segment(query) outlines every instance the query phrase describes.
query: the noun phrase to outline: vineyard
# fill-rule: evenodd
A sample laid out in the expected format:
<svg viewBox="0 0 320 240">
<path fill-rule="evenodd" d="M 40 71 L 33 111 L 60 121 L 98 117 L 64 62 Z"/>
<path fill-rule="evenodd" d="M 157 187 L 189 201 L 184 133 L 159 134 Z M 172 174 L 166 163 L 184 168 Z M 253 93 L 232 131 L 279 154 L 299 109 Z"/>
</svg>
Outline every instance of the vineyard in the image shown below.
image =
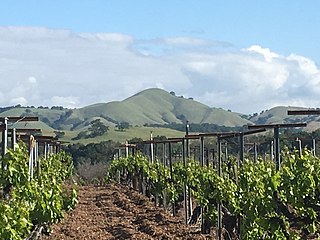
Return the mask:
<svg viewBox="0 0 320 240">
<path fill-rule="evenodd" d="M 63 216 L 64 211 L 71 210 L 75 205 L 77 201 L 75 189 L 68 189 L 63 184 L 66 180 L 70 178 L 72 174 L 72 162 L 71 157 L 62 152 L 58 154 L 50 156 L 41 162 L 41 172 L 34 178 L 30 179 L 28 164 L 29 156 L 24 145 L 20 145 L 15 151 L 9 150 L 2 160 L 3 166 L 1 169 L 0 182 L 2 190 L 2 198 L 0 204 L 0 212 L 1 216 L 0 223 L 0 239 L 23 239 L 38 228 L 46 228 L 52 223 L 59 221 Z"/>
<path fill-rule="evenodd" d="M 73 165 L 71 157 L 67 154 L 63 152 L 53 152 L 53 142 L 46 138 L 46 144 L 42 144 L 43 155 L 39 155 L 41 139 L 45 139 L 45 137 L 34 137 L 30 135 L 21 134 L 21 139 L 17 141 L 16 131 L 24 132 L 26 129 L 22 130 L 14 129 L 8 130 L 8 120 L 17 121 L 17 118 L 6 119 L 3 119 L 2 150 L 3 152 L 1 160 L 0 173 L 0 189 L 1 193 L 0 202 L 0 239 L 16 240 L 23 239 L 34 239 L 40 232 L 44 232 L 49 230 L 51 224 L 58 221 L 63 218 L 65 212 L 74 208 L 77 202 L 77 192 L 70 184 L 65 186 L 65 182 L 69 180 L 73 173 Z M 8 148 L 8 132 L 11 132 L 11 144 L 12 148 Z M 23 141 L 23 137 L 28 137 L 28 141 Z M 28 132 L 33 131 L 29 129 Z"/>
<path fill-rule="evenodd" d="M 279 128 L 304 127 L 305 123 L 295 124 L 253 125 L 248 131 L 238 132 L 223 132 L 190 134 L 187 124 L 185 137 L 181 138 L 153 139 L 151 134 L 150 140 L 126 143 L 118 146 L 116 154 L 108 167 L 105 178 L 93 181 L 93 185 L 79 186 L 79 193 L 75 189 L 71 178 L 73 174 L 73 165 L 72 158 L 60 149 L 59 144 L 49 137 L 26 134 L 19 135 L 20 141 L 17 141 L 13 130 L 9 139 L 7 124 L 8 119 L 3 122 L 2 150 L 0 184 L 1 195 L 0 208 L 0 239 L 37 239 L 42 234 L 41 239 L 231 239 L 320 239 L 320 160 L 317 156 L 315 145 L 309 148 L 282 146 L 280 152 Z M 265 132 L 267 127 L 274 130 L 274 138 L 269 147 L 269 154 L 259 155 L 255 144 L 253 156 L 244 151 L 246 136 Z M 238 154 L 228 154 L 229 139 L 237 139 Z M 10 121 L 17 121 L 14 117 Z"/>
<path fill-rule="evenodd" d="M 229 168 L 227 163 L 222 164 L 223 173 L 220 177 L 212 167 L 202 166 L 196 161 L 188 161 L 185 166 L 178 162 L 173 164 L 171 176 L 170 169 L 158 162 L 152 163 L 144 156 L 139 154 L 116 160 L 111 165 L 109 178 L 117 179 L 121 182 L 128 182 L 147 195 L 152 196 L 162 206 L 167 200 L 173 210 L 173 214 L 177 214 L 179 206 L 184 199 L 183 195 L 189 194 L 196 200 L 196 204 L 203 215 L 203 231 L 208 234 L 211 226 L 217 227 L 220 214 L 223 239 L 263 239 L 317 239 L 320 219 L 319 184 L 320 177 L 319 168 L 320 161 L 307 150 L 300 155 L 298 151 L 291 153 L 285 150 L 282 154 L 283 161 L 280 171 L 276 171 L 276 167 L 273 162 L 259 160 L 255 163 L 245 159 L 240 169 Z M 188 220 L 189 223 L 196 223 L 197 219 L 201 214 L 196 215 L 193 213 Z M 184 206 L 188 206 L 188 202 L 184 202 Z"/>
</svg>

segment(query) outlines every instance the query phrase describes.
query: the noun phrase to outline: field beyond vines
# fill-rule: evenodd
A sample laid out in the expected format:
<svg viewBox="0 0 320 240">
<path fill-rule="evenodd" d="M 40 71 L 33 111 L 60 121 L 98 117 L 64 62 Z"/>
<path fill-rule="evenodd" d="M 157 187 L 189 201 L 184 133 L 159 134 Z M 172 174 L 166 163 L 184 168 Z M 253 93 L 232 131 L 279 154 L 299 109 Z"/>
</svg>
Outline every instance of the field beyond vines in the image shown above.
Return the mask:
<svg viewBox="0 0 320 240">
<path fill-rule="evenodd" d="M 103 187 L 89 186 L 80 186 L 78 194 L 79 198 L 79 202 L 76 208 L 72 211 L 66 214 L 65 218 L 60 223 L 52 225 L 52 233 L 48 236 L 42 236 L 41 240 L 50 240 L 57 239 L 61 240 L 78 239 L 94 240 L 109 239 L 215 239 L 214 235 L 208 236 L 199 234 L 199 229 L 195 226 L 186 226 L 182 217 L 173 217 L 162 208 L 158 208 L 146 197 L 133 190 L 126 186 L 114 184 L 109 184 Z"/>
</svg>

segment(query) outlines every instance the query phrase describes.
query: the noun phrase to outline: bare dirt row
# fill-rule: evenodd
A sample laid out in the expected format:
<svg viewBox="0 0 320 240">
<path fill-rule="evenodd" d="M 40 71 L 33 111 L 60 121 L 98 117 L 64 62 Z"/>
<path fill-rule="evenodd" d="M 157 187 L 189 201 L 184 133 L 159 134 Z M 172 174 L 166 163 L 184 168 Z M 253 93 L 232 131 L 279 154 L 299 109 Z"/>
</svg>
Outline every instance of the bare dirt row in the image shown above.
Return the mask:
<svg viewBox="0 0 320 240">
<path fill-rule="evenodd" d="M 103 187 L 89 186 L 79 186 L 79 202 L 76 209 L 66 214 L 65 218 L 60 223 L 52 225 L 52 231 L 50 235 L 41 237 L 42 240 L 55 240 L 84 239 L 88 240 L 105 239 L 214 239 L 214 236 L 207 236 L 199 234 L 199 230 L 194 226 L 189 226 L 185 225 L 181 217 L 172 217 L 170 213 L 161 208 L 154 206 L 154 203 L 144 196 L 126 186 L 114 184 L 109 184 Z"/>
</svg>

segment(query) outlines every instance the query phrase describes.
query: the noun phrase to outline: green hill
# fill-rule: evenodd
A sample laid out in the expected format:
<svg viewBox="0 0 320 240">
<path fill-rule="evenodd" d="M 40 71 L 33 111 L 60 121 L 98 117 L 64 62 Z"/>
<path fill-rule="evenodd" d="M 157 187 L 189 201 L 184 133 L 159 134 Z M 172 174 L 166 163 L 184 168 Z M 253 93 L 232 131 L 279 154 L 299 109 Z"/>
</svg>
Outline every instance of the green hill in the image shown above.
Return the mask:
<svg viewBox="0 0 320 240">
<path fill-rule="evenodd" d="M 258 115 L 257 115 L 249 119 L 256 124 L 265 124 L 286 123 L 300 123 L 304 122 L 308 123 L 306 130 L 312 131 L 319 128 L 320 126 L 320 116 L 316 115 L 296 115 L 296 116 L 287 114 L 288 110 L 304 110 L 309 108 L 296 107 L 292 106 L 279 106 L 272 108 L 269 110 L 264 111 Z"/>
<path fill-rule="evenodd" d="M 51 108 L 43 107 L 10 107 L 2 108 L 1 116 L 39 116 L 39 122 L 16 123 L 13 127 L 22 128 L 40 128 L 47 134 L 54 134 L 54 131 L 64 132 L 63 140 L 72 141 L 72 139 L 82 132 L 88 131 L 92 121 L 99 119 L 101 123 L 109 127 L 108 134 L 94 139 L 82 139 L 83 142 L 109 140 L 123 140 L 135 137 L 147 138 L 151 130 L 142 126 L 154 124 L 163 125 L 171 123 L 185 123 L 187 119 L 191 123 L 199 124 L 204 123 L 209 123 L 228 127 L 241 126 L 252 123 L 238 114 L 218 108 L 211 108 L 203 104 L 192 99 L 187 99 L 157 88 L 151 88 L 138 93 L 122 101 L 117 101 L 106 103 L 99 103 L 76 109 L 66 109 L 62 107 L 55 107 Z M 171 137 L 180 136 L 185 133 L 165 128 L 154 128 L 154 134 Z M 122 132 L 117 130 L 116 124 L 126 122 L 130 124 L 131 128 Z"/>
<path fill-rule="evenodd" d="M 97 116 L 103 117 L 112 123 L 127 122 L 134 126 L 141 126 L 147 124 L 153 124 L 182 123 L 186 120 L 193 123 L 212 123 L 223 126 L 242 126 L 252 122 L 245 119 L 241 118 L 239 114 L 216 108 L 211 108 L 201 103 L 194 100 L 175 96 L 163 90 L 154 88 L 145 90 L 122 101 L 96 104 L 75 110 L 73 113 L 83 119 L 90 118 Z"/>
</svg>

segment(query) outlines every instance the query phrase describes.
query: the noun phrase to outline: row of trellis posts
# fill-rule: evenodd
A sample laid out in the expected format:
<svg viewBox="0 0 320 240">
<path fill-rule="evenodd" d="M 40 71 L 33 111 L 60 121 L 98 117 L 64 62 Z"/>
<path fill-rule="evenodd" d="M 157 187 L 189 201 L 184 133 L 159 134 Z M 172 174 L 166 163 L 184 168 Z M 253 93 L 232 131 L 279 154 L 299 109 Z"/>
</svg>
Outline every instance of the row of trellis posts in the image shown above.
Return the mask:
<svg viewBox="0 0 320 240">
<path fill-rule="evenodd" d="M 222 152 L 222 142 L 227 139 L 238 137 L 239 141 L 239 156 L 237 159 L 237 167 L 239 168 L 244 159 L 245 136 L 263 132 L 269 129 L 273 129 L 273 140 L 270 144 L 270 159 L 275 161 L 277 170 L 279 170 L 281 165 L 280 148 L 280 142 L 279 129 L 286 128 L 307 127 L 306 123 L 271 124 L 257 125 L 249 125 L 247 131 L 239 132 L 219 132 L 196 134 L 189 134 L 189 125 L 187 122 L 186 127 L 186 135 L 181 138 L 169 138 L 165 140 L 154 140 L 151 132 L 150 140 L 140 142 L 124 144 L 118 147 L 118 158 L 122 155 L 124 149 L 126 158 L 130 154 L 135 154 L 135 150 L 138 144 L 142 144 L 148 147 L 149 151 L 150 161 L 155 161 L 154 154 L 158 144 L 163 144 L 163 164 L 168 164 L 170 169 L 170 176 L 172 179 L 172 144 L 177 143 L 182 143 L 182 159 L 184 166 L 186 163 L 186 159 L 190 158 L 190 153 L 189 142 L 192 140 L 196 140 L 200 141 L 199 151 L 200 149 L 199 160 L 201 164 L 209 166 L 209 152 L 212 152 L 212 165 L 217 167 L 218 175 L 221 176 L 222 172 L 221 166 Z M 188 186 L 184 186 L 184 207 L 185 223 L 187 223 L 192 214 L 192 202 L 190 193 L 188 190 Z M 205 152 L 204 139 L 209 137 L 215 137 L 217 141 L 217 156 L 215 157 L 215 150 Z M 289 110 L 287 115 L 320 115 L 320 110 L 314 110 Z M 218 211 L 218 217 L 217 228 L 218 230 L 217 239 L 222 240 L 222 206 L 220 202 L 217 207 Z M 202 233 L 206 233 L 205 224 L 202 217 L 201 224 L 201 229 Z M 312 147 L 314 155 L 316 151 L 316 143 L 314 138 Z M 257 160 L 257 155 L 256 144 L 254 144 L 254 151 L 255 149 L 254 159 Z M 169 153 L 167 158 L 166 153 L 166 148 L 167 144 Z M 301 142 L 298 138 L 299 144 L 299 149 L 301 152 Z M 172 213 L 175 214 L 174 203 L 173 205 Z M 225 148 L 226 157 L 227 155 L 227 148 Z M 241 225 L 238 221 L 238 227 Z M 201 213 L 205 210 L 201 209 Z"/>
<path fill-rule="evenodd" d="M 58 153 L 61 149 L 61 141 L 55 141 L 53 136 L 45 136 L 41 135 L 41 129 L 17 128 L 12 127 L 16 123 L 20 122 L 24 122 L 39 121 L 39 117 L 30 117 L 25 116 L 21 117 L 0 117 L 0 130 L 2 133 L 1 152 L 1 156 L 4 157 L 7 152 L 8 148 L 12 148 L 13 150 L 16 148 L 18 141 L 23 141 L 26 145 L 29 151 L 29 177 L 30 179 L 34 177 L 34 168 L 36 168 L 36 174 L 39 175 L 41 167 L 40 166 L 40 160 L 39 156 L 43 156 L 44 159 L 51 154 Z M 6 168 L 3 161 L 1 161 L 2 169 L 5 170 Z"/>
</svg>

